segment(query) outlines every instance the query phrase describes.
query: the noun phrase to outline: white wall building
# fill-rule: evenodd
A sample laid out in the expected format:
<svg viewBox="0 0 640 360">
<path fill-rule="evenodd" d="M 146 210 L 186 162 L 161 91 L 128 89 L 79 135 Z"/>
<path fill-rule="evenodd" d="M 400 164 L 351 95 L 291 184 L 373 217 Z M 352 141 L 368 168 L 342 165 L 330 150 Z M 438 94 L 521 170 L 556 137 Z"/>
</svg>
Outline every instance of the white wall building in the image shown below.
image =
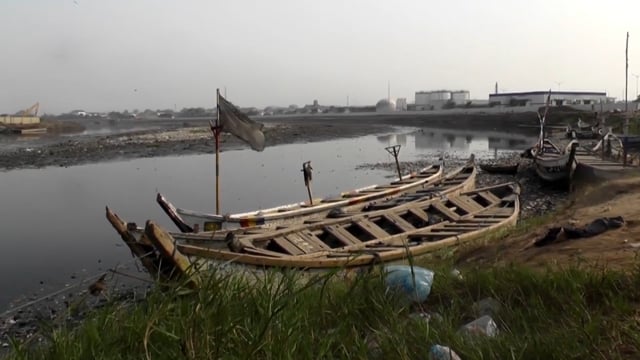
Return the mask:
<svg viewBox="0 0 640 360">
<path fill-rule="evenodd" d="M 551 91 L 550 100 L 552 106 L 592 105 L 597 104 L 613 102 L 615 100 L 607 96 L 606 92 L 591 92 L 569 91 Z M 495 93 L 489 95 L 489 104 L 494 105 L 520 106 L 537 105 L 545 105 L 550 91 L 533 91 L 531 92 L 521 92 Z"/>
<path fill-rule="evenodd" d="M 469 101 L 470 97 L 469 91 L 463 90 L 454 91 L 448 90 L 438 90 L 434 91 L 417 91 L 415 94 L 415 102 L 416 110 L 433 110 L 442 109 L 444 105 L 452 101 L 456 105 L 461 105 L 465 104 Z"/>
<path fill-rule="evenodd" d="M 400 98 L 396 99 L 396 111 L 407 111 L 407 102 L 406 98 Z"/>
</svg>

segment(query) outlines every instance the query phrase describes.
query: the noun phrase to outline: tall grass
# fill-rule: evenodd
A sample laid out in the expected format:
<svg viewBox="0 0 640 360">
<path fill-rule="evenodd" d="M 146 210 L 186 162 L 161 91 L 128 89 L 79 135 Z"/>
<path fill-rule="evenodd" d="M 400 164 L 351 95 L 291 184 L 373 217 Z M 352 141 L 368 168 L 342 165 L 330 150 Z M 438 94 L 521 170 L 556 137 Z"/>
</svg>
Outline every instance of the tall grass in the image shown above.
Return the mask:
<svg viewBox="0 0 640 360">
<path fill-rule="evenodd" d="M 638 272 L 593 271 L 575 267 L 544 272 L 515 267 L 463 270 L 463 280 L 448 276 L 449 267 L 434 266 L 436 277 L 430 296 L 423 305 L 408 305 L 399 294 L 385 288 L 382 274 L 377 271 L 344 278 L 336 274 L 312 275 L 293 272 L 271 273 L 255 278 L 220 272 L 213 272 L 201 289 L 184 295 L 184 289 L 152 292 L 145 301 L 136 305 L 113 304 L 96 312 L 79 327 L 53 329 L 43 345 L 29 347 L 18 344 L 10 359 L 219 359 L 352 359 L 356 358 L 405 359 L 426 359 L 430 346 L 437 343 L 449 346 L 465 359 L 597 359 L 640 358 L 640 325 L 637 318 L 640 296 Z M 459 327 L 477 317 L 472 303 L 485 297 L 493 297 L 503 305 L 495 317 L 500 333 L 496 338 L 469 338 L 458 333 Z M 429 320 L 409 315 L 417 309 L 441 315 L 441 320 Z"/>
</svg>

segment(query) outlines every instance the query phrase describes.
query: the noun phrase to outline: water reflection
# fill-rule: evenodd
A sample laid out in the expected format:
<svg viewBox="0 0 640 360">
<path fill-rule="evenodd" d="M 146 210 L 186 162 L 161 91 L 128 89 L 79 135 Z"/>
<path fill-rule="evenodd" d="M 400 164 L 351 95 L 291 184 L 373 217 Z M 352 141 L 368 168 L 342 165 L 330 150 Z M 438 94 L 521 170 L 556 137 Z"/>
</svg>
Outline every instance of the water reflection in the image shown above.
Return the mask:
<svg viewBox="0 0 640 360">
<path fill-rule="evenodd" d="M 423 129 L 407 134 L 395 134 L 378 136 L 376 140 L 386 145 L 392 145 L 399 144 L 403 146 L 412 145 L 417 150 L 451 150 L 467 152 L 485 152 L 489 154 L 504 150 L 518 151 L 527 148 L 532 142 L 534 138 L 530 136 L 519 134 L 504 133 L 492 131 L 477 131 L 471 132 L 452 129 L 433 129 Z"/>
</svg>

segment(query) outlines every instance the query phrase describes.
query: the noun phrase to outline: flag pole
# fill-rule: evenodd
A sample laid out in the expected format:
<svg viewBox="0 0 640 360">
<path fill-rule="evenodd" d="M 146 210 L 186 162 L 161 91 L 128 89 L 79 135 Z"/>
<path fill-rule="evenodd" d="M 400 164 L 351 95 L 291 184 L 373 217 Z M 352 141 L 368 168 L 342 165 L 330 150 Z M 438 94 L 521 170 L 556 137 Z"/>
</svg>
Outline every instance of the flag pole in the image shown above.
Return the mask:
<svg viewBox="0 0 640 360">
<path fill-rule="evenodd" d="M 216 125 L 213 131 L 215 140 L 215 172 L 216 184 L 215 182 L 216 190 L 216 214 L 220 214 L 220 194 L 219 189 L 220 185 L 219 176 L 219 146 L 220 124 L 220 106 L 219 108 L 220 100 L 220 93 L 218 87 L 216 90 Z"/>
</svg>

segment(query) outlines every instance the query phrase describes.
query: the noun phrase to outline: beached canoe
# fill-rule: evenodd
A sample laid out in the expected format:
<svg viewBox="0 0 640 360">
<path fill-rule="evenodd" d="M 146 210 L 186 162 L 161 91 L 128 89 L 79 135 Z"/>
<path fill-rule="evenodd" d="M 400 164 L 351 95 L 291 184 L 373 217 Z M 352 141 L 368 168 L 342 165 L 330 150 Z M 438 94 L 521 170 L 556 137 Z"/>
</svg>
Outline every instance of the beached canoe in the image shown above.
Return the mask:
<svg viewBox="0 0 640 360">
<path fill-rule="evenodd" d="M 578 142 L 574 140 L 569 143 L 564 151 L 554 144 L 548 139 L 544 139 L 542 148 L 536 148 L 534 152 L 534 164 L 537 175 L 544 181 L 551 183 L 559 183 L 570 186 L 576 166 L 575 156 Z"/>
<path fill-rule="evenodd" d="M 341 218 L 369 213 L 374 211 L 388 209 L 414 202 L 424 201 L 437 197 L 452 196 L 475 189 L 475 183 L 477 171 L 472 158 L 468 163 L 451 171 L 444 177 L 428 186 L 400 195 L 372 201 L 367 203 L 354 204 L 327 212 L 311 214 L 307 216 L 294 218 L 280 224 L 279 226 L 289 226 L 297 224 L 310 224 L 320 222 L 328 219 Z M 179 233 L 171 232 L 172 238 L 182 241 L 197 241 L 219 244 L 210 246 L 226 247 L 225 240 L 229 232 L 238 233 L 255 230 L 260 231 L 264 226 L 219 230 L 195 233 Z M 144 232 L 143 228 L 132 227 L 138 236 Z"/>
<path fill-rule="evenodd" d="M 181 265 L 188 259 L 195 268 L 204 264 L 233 263 L 262 268 L 267 267 L 309 269 L 347 268 L 399 261 L 420 256 L 438 249 L 461 244 L 488 232 L 515 224 L 519 214 L 519 186 L 515 183 L 508 183 L 466 192 L 453 196 L 444 196 L 344 218 L 330 219 L 315 223 L 269 228 L 238 229 L 226 233 L 226 248 L 220 248 L 218 243 L 180 241 L 151 220 L 147 222 L 144 233 L 155 244 L 175 244 L 171 254 L 180 257 Z M 159 249 L 160 254 L 169 252 Z"/>
<path fill-rule="evenodd" d="M 287 222 L 292 219 L 303 217 L 313 214 L 327 212 L 334 209 L 352 205 L 365 203 L 370 201 L 404 193 L 427 185 L 443 177 L 443 165 L 439 164 L 429 166 L 419 171 L 403 176 L 402 180 L 396 179 L 385 185 L 373 185 L 342 193 L 335 197 L 329 197 L 314 201 L 312 206 L 307 201 L 247 212 L 227 215 L 221 215 L 189 210 L 177 207 L 171 203 L 161 194 L 157 194 L 157 202 L 182 232 L 195 232 L 217 230 L 223 228 L 250 227 L 259 225 L 274 226 Z"/>
</svg>

